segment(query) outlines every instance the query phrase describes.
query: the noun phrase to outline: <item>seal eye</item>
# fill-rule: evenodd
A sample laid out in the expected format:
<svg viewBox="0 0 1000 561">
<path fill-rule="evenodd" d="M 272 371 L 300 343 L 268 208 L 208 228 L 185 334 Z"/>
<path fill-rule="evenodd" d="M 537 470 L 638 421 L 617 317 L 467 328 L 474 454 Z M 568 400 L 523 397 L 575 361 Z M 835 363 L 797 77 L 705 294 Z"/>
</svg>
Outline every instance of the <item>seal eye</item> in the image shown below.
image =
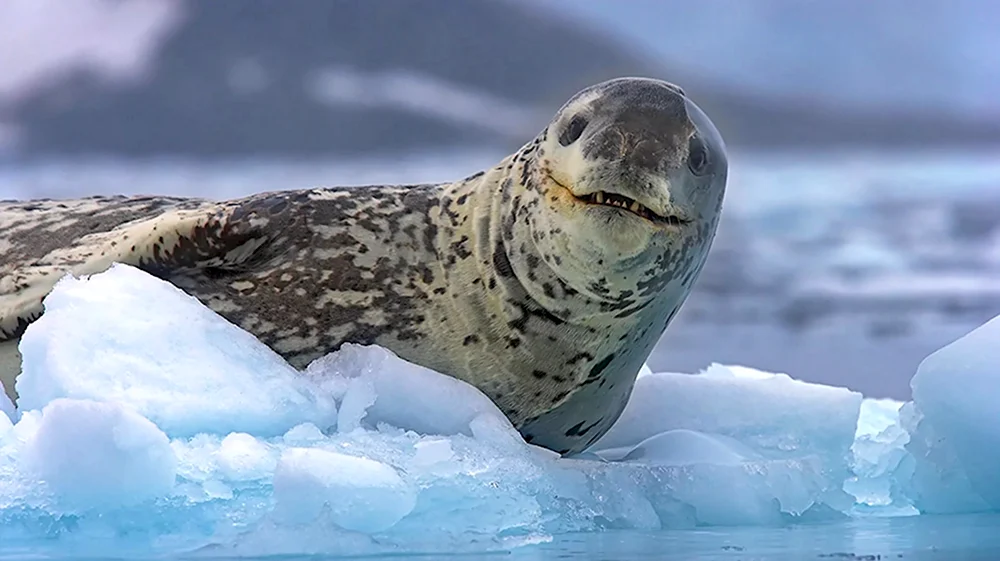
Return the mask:
<svg viewBox="0 0 1000 561">
<path fill-rule="evenodd" d="M 568 146 L 578 139 L 588 124 L 588 121 L 583 117 L 579 115 L 573 117 L 569 123 L 560 134 L 558 140 L 562 146 Z"/>
<path fill-rule="evenodd" d="M 697 136 L 693 136 L 690 141 L 689 146 L 688 166 L 692 173 L 696 175 L 702 175 L 707 171 L 709 163 L 708 151 L 702 140 Z"/>
</svg>

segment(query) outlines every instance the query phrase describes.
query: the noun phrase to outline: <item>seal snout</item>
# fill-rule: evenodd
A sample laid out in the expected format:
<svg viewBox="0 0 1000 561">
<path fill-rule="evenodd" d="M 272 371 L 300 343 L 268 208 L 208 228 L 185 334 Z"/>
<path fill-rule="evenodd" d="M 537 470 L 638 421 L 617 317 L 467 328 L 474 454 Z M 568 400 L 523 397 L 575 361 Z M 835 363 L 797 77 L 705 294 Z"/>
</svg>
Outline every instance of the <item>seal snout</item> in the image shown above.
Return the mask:
<svg viewBox="0 0 1000 561">
<path fill-rule="evenodd" d="M 590 172 L 580 175 L 583 184 L 574 189 L 576 197 L 588 203 L 618 206 L 658 225 L 680 226 L 690 221 L 696 214 L 684 204 L 688 198 L 672 191 L 684 188 L 689 146 L 696 129 L 687 112 L 684 98 L 674 90 L 656 85 L 653 94 L 622 104 L 606 97 L 592 104 L 588 110 L 569 119 L 560 136 L 560 144 L 567 146 L 575 142 L 584 160 L 590 163 Z"/>
<path fill-rule="evenodd" d="M 583 148 L 584 155 L 590 159 L 607 161 L 637 172 L 663 173 L 666 169 L 683 166 L 686 145 L 693 131 L 693 127 L 684 114 L 682 119 L 667 118 L 660 112 L 634 110 L 627 112 L 592 136 Z"/>
</svg>

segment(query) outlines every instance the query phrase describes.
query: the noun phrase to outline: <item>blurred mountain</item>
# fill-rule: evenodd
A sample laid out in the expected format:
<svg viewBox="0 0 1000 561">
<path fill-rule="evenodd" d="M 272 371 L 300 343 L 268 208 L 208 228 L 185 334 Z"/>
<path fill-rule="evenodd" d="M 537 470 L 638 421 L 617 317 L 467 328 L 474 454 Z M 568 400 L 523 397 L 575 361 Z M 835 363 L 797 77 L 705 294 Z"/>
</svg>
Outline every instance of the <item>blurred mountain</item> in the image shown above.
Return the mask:
<svg viewBox="0 0 1000 561">
<path fill-rule="evenodd" d="M 651 75 L 681 83 L 712 116 L 730 145 L 803 147 L 862 142 L 877 144 L 978 142 L 1000 140 L 1000 121 L 951 112 L 946 104 L 895 107 L 892 102 L 852 104 L 816 93 L 828 90 L 857 90 L 856 75 L 840 73 L 826 63 L 859 58 L 855 51 L 798 49 L 814 31 L 783 11 L 769 8 L 780 0 L 754 0 L 761 10 L 723 9 L 720 2 L 576 2 L 559 9 L 559 1 L 469 0 L 215 0 L 198 2 L 161 2 L 160 20 L 171 19 L 171 26 L 126 21 L 115 27 L 105 22 L 123 18 L 92 17 L 93 26 L 72 29 L 98 36 L 81 40 L 81 48 L 65 49 L 70 62 L 54 61 L 52 75 L 32 83 L 30 90 L 0 103 L 0 151 L 5 141 L 22 157 L 77 155 L 224 157 L 261 155 L 295 157 L 434 151 L 456 147 L 512 149 L 537 132 L 568 96 L 588 84 L 618 75 Z M 812 1 L 793 13 L 814 11 L 820 16 L 810 22 L 829 40 L 855 45 L 857 33 L 874 43 L 880 25 L 903 25 L 905 17 L 891 23 L 878 4 L 853 16 L 827 16 L 836 9 Z M 102 0 L 67 0 L 58 4 L 59 17 L 33 10 L 34 22 L 74 21 L 74 10 L 153 5 L 154 1 L 128 3 Z M 71 41 L 67 34 L 3 50 L 2 66 L 16 69 L 18 61 Z M 159 31 L 144 36 L 159 38 L 143 65 L 128 42 L 115 40 L 114 34 L 139 35 L 144 26 Z M 35 38 L 32 28 L 23 24 L 7 37 Z M 659 30 L 659 44 L 668 50 L 648 48 L 650 31 Z M 878 91 L 878 72 L 873 70 L 864 88 Z M 760 58 L 773 57 L 772 74 L 760 70 Z M 587 13 L 607 25 L 586 24 Z M 29 6 L 34 0 L 10 0 L 12 5 Z M 784 82 L 767 77 L 785 71 Z M 775 55 L 780 45 L 793 54 Z"/>
<path fill-rule="evenodd" d="M 89 72 L 66 73 L 20 99 L 12 113 L 22 133 L 18 150 L 27 154 L 111 153 L 131 156 L 163 153 L 207 157 L 262 153 L 287 156 L 362 153 L 468 145 L 514 147 L 536 133 L 567 95 L 589 83 L 622 74 L 649 74 L 653 69 L 610 41 L 597 40 L 571 23 L 541 16 L 529 8 L 497 1 L 449 0 L 262 0 L 246 1 L 217 0 L 184 4 L 183 18 L 155 54 L 145 80 L 109 81 Z"/>
</svg>

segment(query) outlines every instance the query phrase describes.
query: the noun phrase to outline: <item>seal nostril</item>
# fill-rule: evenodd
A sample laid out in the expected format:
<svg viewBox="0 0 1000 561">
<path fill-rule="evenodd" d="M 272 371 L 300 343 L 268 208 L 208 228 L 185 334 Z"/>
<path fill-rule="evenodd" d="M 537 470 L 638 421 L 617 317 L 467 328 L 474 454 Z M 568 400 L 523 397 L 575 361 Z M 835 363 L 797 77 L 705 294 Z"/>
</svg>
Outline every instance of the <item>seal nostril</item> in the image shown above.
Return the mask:
<svg viewBox="0 0 1000 561">
<path fill-rule="evenodd" d="M 589 123 L 586 118 L 576 114 L 571 120 L 565 128 L 561 132 L 558 139 L 559 143 L 563 146 L 568 146 L 574 142 L 579 138 L 586 127 Z"/>
</svg>

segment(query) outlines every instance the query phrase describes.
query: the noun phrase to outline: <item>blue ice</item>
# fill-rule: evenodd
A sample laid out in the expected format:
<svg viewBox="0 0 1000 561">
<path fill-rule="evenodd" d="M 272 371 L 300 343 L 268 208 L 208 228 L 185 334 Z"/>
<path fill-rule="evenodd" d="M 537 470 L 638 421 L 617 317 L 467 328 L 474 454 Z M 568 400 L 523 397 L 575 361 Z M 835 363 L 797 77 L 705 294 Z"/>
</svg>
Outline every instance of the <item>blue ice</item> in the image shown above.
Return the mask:
<svg viewBox="0 0 1000 561">
<path fill-rule="evenodd" d="M 117 556 L 198 553 L 203 555 L 350 554 L 497 550 L 546 541 L 565 533 L 613 528 L 647 530 L 701 526 L 779 525 L 794 521 L 996 508 L 1000 458 L 991 429 L 998 419 L 989 397 L 1000 394 L 1000 379 L 993 375 L 1000 358 L 988 343 L 1000 332 L 993 322 L 927 359 L 914 379 L 914 403 L 866 399 L 856 392 L 735 366 L 712 365 L 701 374 L 655 373 L 644 367 L 619 423 L 587 452 L 571 459 L 525 443 L 489 399 L 468 384 L 409 363 L 378 346 L 347 345 L 298 372 L 258 341 L 169 284 L 128 266 L 116 265 L 102 275 L 62 279 L 45 302 L 46 314 L 28 328 L 20 344 L 25 369 L 18 381 L 18 409 L 0 399 L 0 552 L 29 548 L 34 553 Z"/>
<path fill-rule="evenodd" d="M 906 446 L 912 458 L 900 482 L 914 506 L 925 512 L 946 513 L 1000 510 L 1000 382 L 1000 317 L 991 320 L 962 338 L 932 354 L 922 362 L 912 380 L 913 402 L 905 405 L 901 415 L 901 425 L 911 436 Z"/>
</svg>

